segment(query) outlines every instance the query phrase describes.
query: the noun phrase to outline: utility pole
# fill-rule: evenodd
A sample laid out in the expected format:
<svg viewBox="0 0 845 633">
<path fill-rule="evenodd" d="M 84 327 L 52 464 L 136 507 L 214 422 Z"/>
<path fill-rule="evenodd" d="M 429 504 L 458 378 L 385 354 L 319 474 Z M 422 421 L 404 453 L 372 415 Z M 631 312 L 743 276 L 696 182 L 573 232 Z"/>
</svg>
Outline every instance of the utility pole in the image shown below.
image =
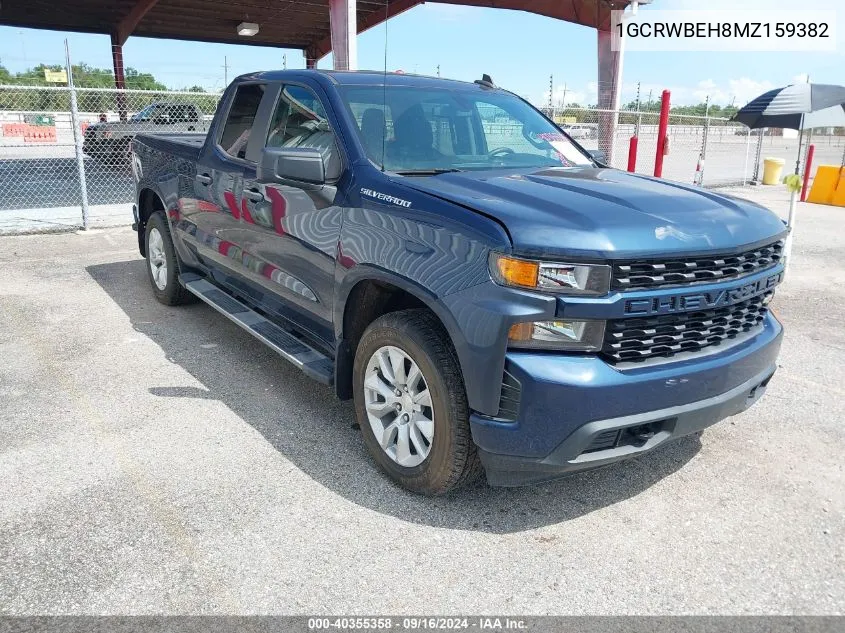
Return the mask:
<svg viewBox="0 0 845 633">
<path fill-rule="evenodd" d="M 224 71 L 224 88 L 229 85 L 228 84 L 228 69 L 227 58 L 228 57 L 224 56 L 224 63 L 223 67 Z"/>
<path fill-rule="evenodd" d="M 441 75 L 440 70 L 440 65 L 439 63 L 436 67 L 436 74 L 439 79 Z"/>
<path fill-rule="evenodd" d="M 640 95 L 641 85 L 638 81 L 637 88 L 636 104 L 637 120 L 636 118 L 635 136 L 639 137 L 641 122 L 640 106 L 641 102 Z"/>
<path fill-rule="evenodd" d="M 284 54 L 283 55 L 283 70 L 286 70 L 287 68 L 287 57 L 286 53 Z"/>
</svg>

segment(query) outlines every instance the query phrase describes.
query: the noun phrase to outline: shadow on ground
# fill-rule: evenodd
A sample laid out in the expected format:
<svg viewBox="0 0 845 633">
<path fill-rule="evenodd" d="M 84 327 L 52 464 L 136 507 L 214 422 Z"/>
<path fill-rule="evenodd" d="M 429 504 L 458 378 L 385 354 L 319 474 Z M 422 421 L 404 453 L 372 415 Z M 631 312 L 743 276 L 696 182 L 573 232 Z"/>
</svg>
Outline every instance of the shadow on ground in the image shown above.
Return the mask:
<svg viewBox="0 0 845 633">
<path fill-rule="evenodd" d="M 261 433 L 274 448 L 314 480 L 360 506 L 407 521 L 439 527 L 499 533 L 512 533 L 570 520 L 638 495 L 685 465 L 701 448 L 698 436 L 687 437 L 640 458 L 542 485 L 512 489 L 491 488 L 483 481 L 443 498 L 429 499 L 408 493 L 389 483 L 369 458 L 359 432 L 353 428 L 352 403 L 338 401 L 330 389 L 312 380 L 209 307 L 202 304 L 171 308 L 156 303 L 150 290 L 143 259 L 89 266 L 87 271 L 129 317 L 134 328 L 161 347 L 168 359 L 192 375 L 204 388 L 158 384 L 148 390 L 155 398 L 199 398 L 219 400 L 240 418 Z"/>
</svg>

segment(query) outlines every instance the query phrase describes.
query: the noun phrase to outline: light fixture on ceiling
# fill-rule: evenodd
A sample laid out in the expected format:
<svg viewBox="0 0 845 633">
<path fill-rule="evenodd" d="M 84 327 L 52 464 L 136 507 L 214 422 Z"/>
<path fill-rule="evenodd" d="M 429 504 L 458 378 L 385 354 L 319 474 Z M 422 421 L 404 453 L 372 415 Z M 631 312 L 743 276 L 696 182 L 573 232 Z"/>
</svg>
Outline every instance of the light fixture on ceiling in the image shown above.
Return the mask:
<svg viewBox="0 0 845 633">
<path fill-rule="evenodd" d="M 259 31 L 259 26 L 257 23 L 243 22 L 238 25 L 237 30 L 238 35 L 243 36 L 252 36 L 256 35 Z"/>
</svg>

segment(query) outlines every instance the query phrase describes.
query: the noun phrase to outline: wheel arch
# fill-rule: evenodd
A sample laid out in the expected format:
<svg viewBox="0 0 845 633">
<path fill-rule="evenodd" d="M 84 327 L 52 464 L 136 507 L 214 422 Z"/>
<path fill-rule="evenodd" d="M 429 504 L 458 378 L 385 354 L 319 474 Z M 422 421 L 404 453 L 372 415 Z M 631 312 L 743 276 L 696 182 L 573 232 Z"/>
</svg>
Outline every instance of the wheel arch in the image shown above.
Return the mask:
<svg viewBox="0 0 845 633">
<path fill-rule="evenodd" d="M 163 200 L 159 193 L 148 187 L 142 187 L 138 193 L 138 224 L 137 228 L 138 244 L 141 255 L 146 256 L 146 246 L 144 237 L 147 223 L 151 215 L 157 211 L 164 211 L 166 208 Z"/>
<path fill-rule="evenodd" d="M 335 390 L 340 399 L 352 398 L 352 369 L 358 342 L 369 324 L 384 314 L 412 308 L 424 308 L 432 313 L 444 329 L 461 362 L 461 349 L 463 341 L 456 321 L 449 310 L 429 291 L 408 279 L 373 266 L 360 265 L 347 275 L 337 292 L 334 311 L 335 334 L 337 342 L 335 364 Z"/>
</svg>

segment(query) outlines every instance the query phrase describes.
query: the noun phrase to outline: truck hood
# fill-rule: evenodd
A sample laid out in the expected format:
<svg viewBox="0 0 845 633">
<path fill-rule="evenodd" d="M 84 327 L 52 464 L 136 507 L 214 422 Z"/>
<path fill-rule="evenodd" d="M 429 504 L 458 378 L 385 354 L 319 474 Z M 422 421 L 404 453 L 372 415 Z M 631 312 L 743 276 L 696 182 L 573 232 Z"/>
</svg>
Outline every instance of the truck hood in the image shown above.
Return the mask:
<svg viewBox="0 0 845 633">
<path fill-rule="evenodd" d="M 733 252 L 785 235 L 784 223 L 768 209 L 751 202 L 699 188 L 606 168 L 583 167 L 579 168 L 546 168 L 535 170 L 455 172 L 428 177 L 402 177 L 401 184 L 474 210 L 495 219 L 505 226 L 511 237 L 515 253 L 539 257 L 550 255 L 608 259 L 671 253 Z"/>
</svg>

